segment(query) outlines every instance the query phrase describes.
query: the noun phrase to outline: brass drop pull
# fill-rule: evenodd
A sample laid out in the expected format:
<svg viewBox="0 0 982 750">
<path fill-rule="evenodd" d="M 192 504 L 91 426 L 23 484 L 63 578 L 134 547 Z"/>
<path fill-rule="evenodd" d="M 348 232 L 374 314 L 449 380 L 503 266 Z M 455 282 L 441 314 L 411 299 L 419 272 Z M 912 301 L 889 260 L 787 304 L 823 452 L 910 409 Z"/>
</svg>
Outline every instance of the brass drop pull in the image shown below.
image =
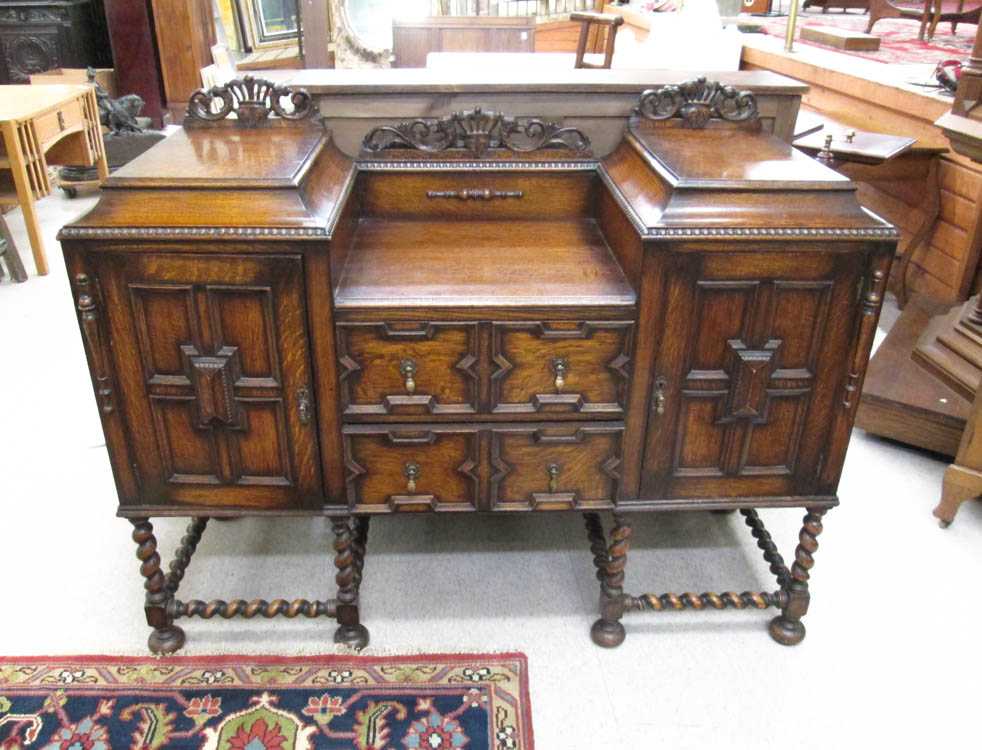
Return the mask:
<svg viewBox="0 0 982 750">
<path fill-rule="evenodd" d="M 300 387 L 297 391 L 297 407 L 299 420 L 302 425 L 308 425 L 311 420 L 311 411 L 312 413 L 309 391 L 307 387 Z"/>
<path fill-rule="evenodd" d="M 420 468 L 418 464 L 414 462 L 407 462 L 404 467 L 404 474 L 407 479 L 406 490 L 407 494 L 415 494 L 416 490 L 416 481 L 420 475 Z"/>
<path fill-rule="evenodd" d="M 558 464 L 552 463 L 547 466 L 547 473 L 549 477 L 549 493 L 555 493 L 558 491 L 558 479 L 561 468 Z"/>
<path fill-rule="evenodd" d="M 400 364 L 399 370 L 405 381 L 405 389 L 410 394 L 414 394 L 416 387 L 415 376 L 417 372 L 417 366 L 414 360 L 410 359 L 404 359 Z"/>
<path fill-rule="evenodd" d="M 654 389 L 653 410 L 658 417 L 664 414 L 666 401 L 665 391 L 667 387 L 667 380 L 663 377 L 659 377 L 655 379 Z"/>
<path fill-rule="evenodd" d="M 554 385 L 557 392 L 561 392 L 565 385 L 567 376 L 569 369 L 569 363 L 567 359 L 563 357 L 557 357 L 552 360 L 552 369 L 555 375 Z"/>
</svg>

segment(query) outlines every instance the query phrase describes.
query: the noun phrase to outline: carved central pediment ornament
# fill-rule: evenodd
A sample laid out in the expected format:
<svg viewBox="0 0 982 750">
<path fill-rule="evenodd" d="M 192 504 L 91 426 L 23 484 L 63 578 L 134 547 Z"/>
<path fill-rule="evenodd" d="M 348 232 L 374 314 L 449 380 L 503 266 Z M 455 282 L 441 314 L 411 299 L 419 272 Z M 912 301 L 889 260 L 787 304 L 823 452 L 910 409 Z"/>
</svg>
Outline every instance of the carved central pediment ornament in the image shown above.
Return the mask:
<svg viewBox="0 0 982 750">
<path fill-rule="evenodd" d="M 221 86 L 196 90 L 189 99 L 184 126 L 189 127 L 220 121 L 234 113 L 238 124 L 244 127 L 256 127 L 266 122 L 272 112 L 286 120 L 301 120 L 317 114 L 317 109 L 310 94 L 306 90 L 278 85 L 268 80 L 247 75 L 240 79 L 234 79 Z M 284 100 L 289 102 L 289 106 L 284 106 Z"/>
<path fill-rule="evenodd" d="M 699 129 L 705 127 L 712 118 L 735 123 L 754 121 L 758 118 L 757 102 L 753 93 L 749 91 L 739 91 L 731 86 L 727 86 L 715 81 L 709 81 L 703 76 L 678 85 L 668 85 L 644 91 L 635 112 L 642 118 L 650 120 L 666 120 L 676 117 L 681 118 L 683 127 Z"/>
<path fill-rule="evenodd" d="M 581 155 L 591 155 L 590 139 L 580 130 L 535 118 L 519 118 L 506 116 L 500 113 L 476 108 L 468 111 L 457 112 L 440 119 L 420 119 L 374 128 L 363 140 L 364 151 L 376 153 L 392 148 L 406 148 L 429 152 L 442 152 L 450 150 L 464 150 L 477 159 L 482 157 L 490 150 L 503 148 L 518 153 L 554 148 L 571 150 Z"/>
</svg>

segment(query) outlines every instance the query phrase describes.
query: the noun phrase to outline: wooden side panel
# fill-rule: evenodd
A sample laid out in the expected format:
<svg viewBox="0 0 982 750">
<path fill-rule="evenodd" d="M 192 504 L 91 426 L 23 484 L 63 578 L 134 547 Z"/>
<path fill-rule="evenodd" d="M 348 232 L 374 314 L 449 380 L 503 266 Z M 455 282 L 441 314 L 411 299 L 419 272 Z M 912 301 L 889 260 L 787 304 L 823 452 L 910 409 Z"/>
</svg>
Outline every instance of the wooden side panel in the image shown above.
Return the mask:
<svg viewBox="0 0 982 750">
<path fill-rule="evenodd" d="M 302 263 L 300 257 L 261 257 L 109 254 L 98 258 L 113 343 L 113 353 L 142 485 L 142 504 L 272 508 L 297 508 L 315 504 L 321 489 L 303 289 Z"/>
<path fill-rule="evenodd" d="M 676 257 L 666 255 L 663 260 L 671 269 L 664 303 L 676 322 L 666 334 L 656 357 L 653 385 L 656 394 L 647 437 L 642 495 L 648 498 L 710 497 L 808 494 L 816 485 L 828 428 L 824 421 L 849 369 L 848 354 L 863 256 L 859 253 L 838 255 L 794 254 L 768 257 L 737 251 L 729 255 Z"/>
</svg>

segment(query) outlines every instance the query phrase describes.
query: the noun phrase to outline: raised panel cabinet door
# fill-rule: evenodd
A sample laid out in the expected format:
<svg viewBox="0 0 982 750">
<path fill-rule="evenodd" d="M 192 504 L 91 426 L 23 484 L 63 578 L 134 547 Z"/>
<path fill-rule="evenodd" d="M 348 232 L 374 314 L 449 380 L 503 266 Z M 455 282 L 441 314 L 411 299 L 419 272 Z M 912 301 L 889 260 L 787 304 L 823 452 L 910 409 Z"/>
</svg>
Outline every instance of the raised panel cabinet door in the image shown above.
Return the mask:
<svg viewBox="0 0 982 750">
<path fill-rule="evenodd" d="M 364 417 L 388 415 L 412 416 L 449 415 L 469 415 L 478 412 L 479 384 L 478 324 L 474 323 L 444 322 L 394 322 L 390 323 L 346 323 L 337 325 L 339 373 L 343 414 L 348 417 Z"/>
<path fill-rule="evenodd" d="M 128 427 L 139 469 L 142 505 L 182 505 L 275 508 L 318 507 L 321 490 L 301 258 L 297 256 L 258 256 L 118 253 L 100 256 L 98 264 Z"/>
<path fill-rule="evenodd" d="M 629 382 L 633 340 L 633 321 L 581 321 L 537 322 L 502 322 L 493 324 L 492 345 L 492 411 L 496 414 L 541 414 L 545 415 L 568 414 L 617 418 L 624 414 Z"/>
<path fill-rule="evenodd" d="M 642 499 L 659 500 L 693 497 L 765 496 L 780 498 L 814 493 L 827 443 L 834 399 L 844 399 L 864 261 L 863 253 L 718 253 L 665 255 L 664 333 L 655 355 L 642 481 Z"/>
</svg>

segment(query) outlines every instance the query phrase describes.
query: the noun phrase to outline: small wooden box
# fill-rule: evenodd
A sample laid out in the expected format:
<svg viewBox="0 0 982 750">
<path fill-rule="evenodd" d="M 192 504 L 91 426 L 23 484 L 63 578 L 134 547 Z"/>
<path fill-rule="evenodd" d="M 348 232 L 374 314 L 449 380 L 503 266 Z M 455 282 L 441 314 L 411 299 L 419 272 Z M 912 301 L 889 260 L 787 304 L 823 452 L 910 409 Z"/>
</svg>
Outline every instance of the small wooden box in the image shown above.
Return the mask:
<svg viewBox="0 0 982 750">
<path fill-rule="evenodd" d="M 802 40 L 814 42 L 849 51 L 877 51 L 880 47 L 880 38 L 869 34 L 846 29 L 820 26 L 810 27 L 802 27 L 800 36 Z"/>
</svg>

